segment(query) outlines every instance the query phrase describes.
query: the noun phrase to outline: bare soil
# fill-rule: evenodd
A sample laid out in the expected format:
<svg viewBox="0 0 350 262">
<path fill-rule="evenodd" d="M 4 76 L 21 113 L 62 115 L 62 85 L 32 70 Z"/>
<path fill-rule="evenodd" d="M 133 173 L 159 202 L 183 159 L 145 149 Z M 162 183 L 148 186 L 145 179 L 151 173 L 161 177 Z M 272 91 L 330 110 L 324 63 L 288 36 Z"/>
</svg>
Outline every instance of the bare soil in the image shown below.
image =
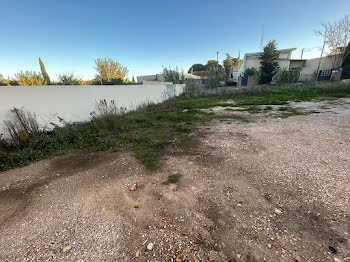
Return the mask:
<svg viewBox="0 0 350 262">
<path fill-rule="evenodd" d="M 161 170 L 150 173 L 130 152 L 78 152 L 41 161 L 26 167 L 0 173 L 0 261 L 274 261 L 350 261 L 350 100 L 343 99 L 330 101 L 292 104 L 314 114 L 280 118 L 276 115 L 253 114 L 249 123 L 244 123 L 231 116 L 247 116 L 247 112 L 228 111 L 223 108 L 212 109 L 219 114 L 226 114 L 230 117 L 208 123 L 193 134 L 176 140 L 163 157 Z M 176 173 L 182 174 L 180 181 L 175 184 L 164 184 L 168 176 Z"/>
</svg>

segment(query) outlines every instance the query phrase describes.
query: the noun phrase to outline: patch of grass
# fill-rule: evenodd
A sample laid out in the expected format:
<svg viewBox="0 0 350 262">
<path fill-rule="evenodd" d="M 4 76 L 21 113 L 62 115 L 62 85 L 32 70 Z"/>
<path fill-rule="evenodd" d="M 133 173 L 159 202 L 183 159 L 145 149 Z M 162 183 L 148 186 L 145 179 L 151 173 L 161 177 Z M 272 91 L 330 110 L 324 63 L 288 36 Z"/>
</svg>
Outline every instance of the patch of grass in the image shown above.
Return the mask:
<svg viewBox="0 0 350 262">
<path fill-rule="evenodd" d="M 104 101 L 100 103 L 97 111 L 93 113 L 91 121 L 80 123 L 67 124 L 63 127 L 56 127 L 50 131 L 41 131 L 25 139 L 25 143 L 10 144 L 0 141 L 0 172 L 14 167 L 26 165 L 34 161 L 50 156 L 65 153 L 69 151 L 78 149 L 89 150 L 115 150 L 121 146 L 134 152 L 136 156 L 148 169 L 155 170 L 161 166 L 160 158 L 168 145 L 177 137 L 192 133 L 198 123 L 205 123 L 214 119 L 236 120 L 243 123 L 250 122 L 250 118 L 237 114 L 217 115 L 213 113 L 204 112 L 200 110 L 218 106 L 226 107 L 228 111 L 235 110 L 231 107 L 247 106 L 249 112 L 272 111 L 271 105 L 281 105 L 280 110 L 281 117 L 287 117 L 293 115 L 299 115 L 308 113 L 288 106 L 288 101 L 309 101 L 313 99 L 336 99 L 342 97 L 350 97 L 350 84 L 331 83 L 327 85 L 313 84 L 282 86 L 284 87 L 268 86 L 249 88 L 235 89 L 230 93 L 216 95 L 193 97 L 182 95 L 159 104 L 146 104 L 139 107 L 135 110 L 127 113 L 122 109 L 117 108 L 114 102 L 108 103 Z M 235 101 L 228 104 L 223 101 Z M 21 130 L 17 133 L 21 136 Z"/>
<path fill-rule="evenodd" d="M 175 174 L 169 175 L 167 179 L 168 180 L 162 183 L 166 185 L 173 183 L 175 183 L 179 182 L 179 181 L 182 176 L 181 174 L 177 173 Z"/>
<path fill-rule="evenodd" d="M 310 113 L 311 112 L 307 112 L 301 111 L 299 109 L 288 106 L 289 107 L 281 107 L 277 110 L 281 112 L 278 116 L 282 118 L 287 118 L 291 116 L 302 115 L 306 115 Z"/>
<path fill-rule="evenodd" d="M 264 107 L 263 111 L 266 112 L 271 111 L 274 109 L 270 106 L 265 106 L 267 107 Z"/>
<path fill-rule="evenodd" d="M 250 106 L 245 110 L 251 113 L 257 113 L 261 112 L 261 108 L 259 106 L 253 105 L 254 106 Z"/>
<path fill-rule="evenodd" d="M 279 107 L 279 109 L 277 110 L 282 111 L 288 111 L 292 108 L 290 107 Z"/>
</svg>

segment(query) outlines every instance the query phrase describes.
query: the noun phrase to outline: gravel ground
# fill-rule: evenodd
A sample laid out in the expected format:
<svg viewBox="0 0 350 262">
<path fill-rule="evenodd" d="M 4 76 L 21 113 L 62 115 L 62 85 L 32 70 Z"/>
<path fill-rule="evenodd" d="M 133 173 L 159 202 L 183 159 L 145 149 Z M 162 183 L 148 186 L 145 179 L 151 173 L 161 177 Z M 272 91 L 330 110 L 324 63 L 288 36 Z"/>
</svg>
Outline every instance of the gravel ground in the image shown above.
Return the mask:
<svg viewBox="0 0 350 262">
<path fill-rule="evenodd" d="M 350 261 L 350 109 L 350 99 L 292 104 L 314 114 L 293 116 L 283 119 L 257 114 L 251 115 L 252 121 L 247 124 L 230 118 L 212 122 L 187 138 L 177 139 L 164 156 L 162 169 L 153 173 L 149 172 L 128 152 L 76 153 L 44 160 L 23 168 L 14 169 L 0 174 L 0 261 L 274 261 Z M 175 184 L 163 184 L 169 174 L 182 173 L 180 181 Z M 215 113 L 238 114 L 245 116 L 248 112 L 233 112 L 216 108 Z"/>
</svg>

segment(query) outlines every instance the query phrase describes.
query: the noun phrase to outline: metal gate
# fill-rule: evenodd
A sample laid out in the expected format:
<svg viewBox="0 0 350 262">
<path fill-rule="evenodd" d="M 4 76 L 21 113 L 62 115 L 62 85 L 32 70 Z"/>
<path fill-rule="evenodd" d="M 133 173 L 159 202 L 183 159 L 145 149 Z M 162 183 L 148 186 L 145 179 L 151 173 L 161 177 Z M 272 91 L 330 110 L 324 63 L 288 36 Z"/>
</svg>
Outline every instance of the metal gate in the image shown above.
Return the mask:
<svg viewBox="0 0 350 262">
<path fill-rule="evenodd" d="M 332 69 L 328 69 L 324 70 L 320 70 L 318 75 L 317 80 L 318 81 L 330 80 L 332 73 Z"/>
<path fill-rule="evenodd" d="M 248 84 L 248 76 L 244 76 L 243 78 L 242 76 L 241 82 L 241 86 L 247 86 Z"/>
</svg>

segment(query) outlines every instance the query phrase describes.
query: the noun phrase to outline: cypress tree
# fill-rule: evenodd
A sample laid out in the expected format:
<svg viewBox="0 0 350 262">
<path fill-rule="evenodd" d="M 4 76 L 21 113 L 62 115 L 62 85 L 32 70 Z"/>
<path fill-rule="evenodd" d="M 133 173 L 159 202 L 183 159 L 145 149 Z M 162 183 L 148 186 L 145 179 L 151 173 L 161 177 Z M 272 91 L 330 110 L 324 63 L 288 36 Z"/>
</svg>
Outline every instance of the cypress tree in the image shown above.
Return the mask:
<svg viewBox="0 0 350 262">
<path fill-rule="evenodd" d="M 270 42 L 264 47 L 264 51 L 261 57 L 260 56 L 261 60 L 262 58 L 260 72 L 261 70 L 260 83 L 263 84 L 267 84 L 271 82 L 272 78 L 277 72 L 279 69 L 278 58 L 279 60 L 279 53 L 277 50 L 277 46 L 275 40 L 272 41 L 268 41 Z"/>
<path fill-rule="evenodd" d="M 40 57 L 39 58 L 39 62 L 41 71 L 44 81 L 44 82 L 46 85 L 50 85 L 51 84 L 49 76 L 43 63 Z"/>
</svg>

